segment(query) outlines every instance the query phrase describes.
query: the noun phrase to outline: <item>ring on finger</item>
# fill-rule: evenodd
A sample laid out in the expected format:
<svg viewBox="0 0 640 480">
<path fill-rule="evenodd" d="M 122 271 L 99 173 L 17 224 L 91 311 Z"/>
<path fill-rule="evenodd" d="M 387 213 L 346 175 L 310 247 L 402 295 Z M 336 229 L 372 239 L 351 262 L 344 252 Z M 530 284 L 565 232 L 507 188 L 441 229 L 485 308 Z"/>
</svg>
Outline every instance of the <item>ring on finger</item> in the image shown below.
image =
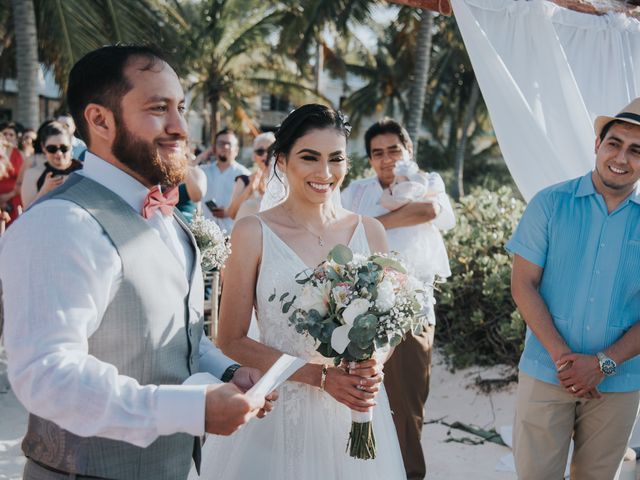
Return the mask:
<svg viewBox="0 0 640 480">
<path fill-rule="evenodd" d="M 577 388 L 576 390 L 575 385 L 574 387 L 573 385 L 569 387 L 572 392 L 575 393 L 577 392 Z"/>
</svg>

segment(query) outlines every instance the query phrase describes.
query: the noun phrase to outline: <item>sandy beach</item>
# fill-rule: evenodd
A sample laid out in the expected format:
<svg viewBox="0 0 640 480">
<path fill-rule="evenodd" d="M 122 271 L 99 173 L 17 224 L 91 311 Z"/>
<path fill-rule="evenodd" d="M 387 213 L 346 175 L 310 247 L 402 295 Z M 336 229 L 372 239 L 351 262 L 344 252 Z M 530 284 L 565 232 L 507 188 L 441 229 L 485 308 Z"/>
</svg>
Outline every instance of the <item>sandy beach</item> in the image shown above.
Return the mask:
<svg viewBox="0 0 640 480">
<path fill-rule="evenodd" d="M 488 394 L 482 393 L 476 385 L 476 378 L 491 379 L 503 378 L 514 372 L 504 367 L 482 368 L 476 367 L 452 373 L 446 369 L 440 356 L 435 354 L 430 398 L 427 403 L 426 419 L 427 423 L 423 431 L 423 444 L 427 458 L 429 480 L 516 480 L 515 472 L 495 471 L 502 457 L 510 453 L 510 448 L 486 441 L 478 445 L 468 443 L 483 440 L 477 436 L 459 429 L 447 427 L 443 422 L 450 425 L 456 422 L 486 430 L 497 429 L 512 424 L 516 383 L 511 383 L 505 388 Z M 26 413 L 11 391 L 0 393 L 0 480 L 20 480 L 24 460 L 20 448 L 20 443 L 26 429 Z M 0 387 L 6 368 L 5 356 L 0 351 Z"/>
</svg>

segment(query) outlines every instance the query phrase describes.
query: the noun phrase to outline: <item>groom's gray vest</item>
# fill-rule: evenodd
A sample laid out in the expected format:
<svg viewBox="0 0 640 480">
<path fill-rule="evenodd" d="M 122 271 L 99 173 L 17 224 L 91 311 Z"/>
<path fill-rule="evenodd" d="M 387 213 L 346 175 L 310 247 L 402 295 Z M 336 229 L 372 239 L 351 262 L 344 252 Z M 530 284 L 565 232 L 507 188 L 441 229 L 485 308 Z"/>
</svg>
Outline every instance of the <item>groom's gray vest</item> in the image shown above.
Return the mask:
<svg viewBox="0 0 640 480">
<path fill-rule="evenodd" d="M 203 292 L 198 253 L 194 253 L 194 263 L 188 283 L 183 268 L 154 230 L 149 227 L 142 217 L 118 196 L 99 184 L 83 176 L 74 174 L 47 198 L 68 200 L 85 209 L 101 226 L 105 234 L 116 248 L 122 262 L 122 281 L 113 299 L 108 305 L 98 329 L 88 340 L 88 354 L 114 366 L 120 375 L 134 378 L 142 385 L 181 384 L 188 376 L 198 371 L 198 346 L 202 330 L 202 310 Z M 141 448 L 125 442 L 96 437 L 80 437 L 61 428 L 54 423 L 30 414 L 28 428 L 22 447 L 26 456 L 55 470 L 111 479 L 186 479 L 190 468 L 195 439 L 186 433 L 160 437 L 147 448 Z M 100 414 L 99 405 L 86 405 L 87 410 Z M 193 244 L 195 240 L 178 218 Z"/>
</svg>

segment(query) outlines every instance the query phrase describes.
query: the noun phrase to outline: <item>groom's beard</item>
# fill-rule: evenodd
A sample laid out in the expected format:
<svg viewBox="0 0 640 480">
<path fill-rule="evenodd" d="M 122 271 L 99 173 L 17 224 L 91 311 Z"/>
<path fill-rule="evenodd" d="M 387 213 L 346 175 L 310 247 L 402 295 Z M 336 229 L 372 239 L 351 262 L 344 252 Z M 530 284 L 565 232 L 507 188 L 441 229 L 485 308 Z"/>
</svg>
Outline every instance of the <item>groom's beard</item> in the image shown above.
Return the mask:
<svg viewBox="0 0 640 480">
<path fill-rule="evenodd" d="M 119 161 L 141 176 L 152 185 L 177 186 L 184 180 L 188 166 L 186 152 L 161 155 L 159 148 L 152 142 L 148 142 L 136 136 L 120 121 L 114 142 L 112 146 L 112 153 Z M 165 141 L 183 141 L 186 139 L 174 135 L 161 139 Z"/>
</svg>

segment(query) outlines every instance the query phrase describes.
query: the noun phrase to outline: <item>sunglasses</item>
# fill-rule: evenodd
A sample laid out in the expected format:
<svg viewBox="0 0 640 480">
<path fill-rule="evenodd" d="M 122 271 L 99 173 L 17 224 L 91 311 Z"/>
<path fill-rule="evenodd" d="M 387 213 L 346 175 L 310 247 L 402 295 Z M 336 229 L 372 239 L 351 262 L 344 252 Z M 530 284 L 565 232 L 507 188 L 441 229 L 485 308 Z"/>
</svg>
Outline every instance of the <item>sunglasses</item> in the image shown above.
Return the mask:
<svg viewBox="0 0 640 480">
<path fill-rule="evenodd" d="M 70 149 L 70 147 L 66 145 L 48 145 L 44 147 L 46 151 L 51 154 L 55 154 L 59 149 L 62 154 L 67 153 Z"/>
<path fill-rule="evenodd" d="M 267 149 L 261 148 L 257 148 L 259 149 L 255 149 L 254 152 L 257 156 L 261 156 L 265 155 L 268 151 Z"/>
</svg>

